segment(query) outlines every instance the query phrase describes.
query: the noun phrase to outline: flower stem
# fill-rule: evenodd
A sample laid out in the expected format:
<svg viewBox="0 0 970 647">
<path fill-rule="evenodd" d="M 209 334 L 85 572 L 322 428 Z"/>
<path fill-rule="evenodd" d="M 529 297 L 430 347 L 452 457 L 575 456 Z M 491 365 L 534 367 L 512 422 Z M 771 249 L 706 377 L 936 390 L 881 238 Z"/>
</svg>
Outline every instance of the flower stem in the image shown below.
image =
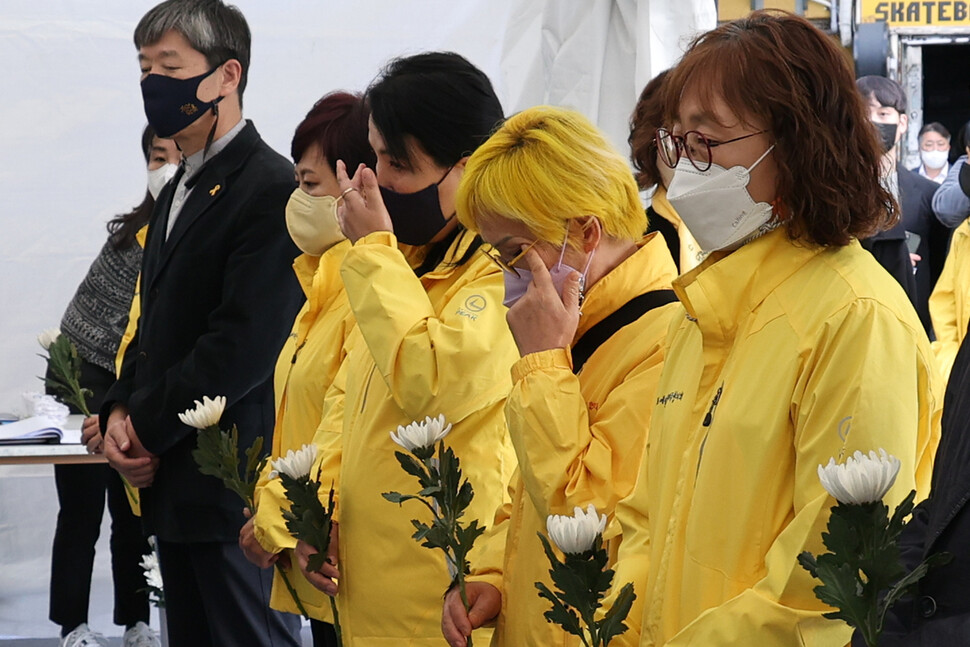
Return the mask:
<svg viewBox="0 0 970 647">
<path fill-rule="evenodd" d="M 470 611 L 470 607 L 467 595 L 464 575 L 460 570 L 456 578 L 458 582 L 460 596 L 467 615 Z M 471 633 L 467 639 L 466 643 L 467 647 L 472 647 L 473 643 Z"/>
<path fill-rule="evenodd" d="M 308 620 L 310 619 L 308 614 L 303 605 L 297 593 L 288 578 L 283 567 L 278 563 L 276 563 L 277 570 L 296 605 L 301 615 Z"/>
<path fill-rule="evenodd" d="M 329 599 L 333 617 L 333 624 L 337 640 L 338 647 L 342 647 L 343 644 L 342 639 L 342 634 L 338 611 L 335 598 L 334 596 L 328 596 Z"/>
</svg>

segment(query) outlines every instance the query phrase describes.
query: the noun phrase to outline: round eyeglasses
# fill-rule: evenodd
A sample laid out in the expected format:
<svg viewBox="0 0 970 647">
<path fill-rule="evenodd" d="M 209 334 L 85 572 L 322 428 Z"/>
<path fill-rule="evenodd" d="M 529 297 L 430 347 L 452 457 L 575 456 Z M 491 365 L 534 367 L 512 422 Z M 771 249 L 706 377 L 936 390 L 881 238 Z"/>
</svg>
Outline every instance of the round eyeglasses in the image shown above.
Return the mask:
<svg viewBox="0 0 970 647">
<path fill-rule="evenodd" d="M 503 260 L 497 250 L 490 246 L 481 248 L 481 252 L 494 262 L 504 271 L 512 274 L 517 277 L 521 276 L 515 266 L 518 262 L 522 260 L 528 251 L 538 243 L 537 239 L 521 250 L 519 254 L 507 262 Z"/>
<path fill-rule="evenodd" d="M 699 131 L 694 130 L 688 131 L 681 135 L 674 134 L 664 128 L 658 128 L 655 133 L 655 141 L 661 160 L 670 168 L 676 167 L 682 155 L 686 156 L 693 167 L 702 173 L 706 171 L 712 166 L 712 155 L 711 150 L 716 147 L 746 139 L 767 132 L 766 130 L 751 133 L 725 141 L 713 141 Z"/>
</svg>

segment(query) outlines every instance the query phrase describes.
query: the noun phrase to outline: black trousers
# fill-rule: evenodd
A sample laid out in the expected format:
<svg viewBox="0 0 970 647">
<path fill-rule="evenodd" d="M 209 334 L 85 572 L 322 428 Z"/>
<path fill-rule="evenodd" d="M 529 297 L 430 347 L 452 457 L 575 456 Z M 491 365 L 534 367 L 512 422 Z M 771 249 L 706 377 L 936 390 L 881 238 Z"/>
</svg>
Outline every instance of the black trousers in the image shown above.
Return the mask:
<svg viewBox="0 0 970 647">
<path fill-rule="evenodd" d="M 296 615 L 270 610 L 269 603 L 273 574 L 273 569 L 261 569 L 247 561 L 238 544 L 221 542 L 177 543 L 159 540 L 158 547 L 166 601 L 166 618 L 170 645 L 181 647 L 301 647 L 300 618 Z"/>
<path fill-rule="evenodd" d="M 313 643 L 313 647 L 338 647 L 336 633 L 334 625 L 310 618 L 310 626 Z"/>
<path fill-rule="evenodd" d="M 120 476 L 106 464 L 88 465 L 55 465 L 55 480 L 59 507 L 52 551 L 49 618 L 62 627 L 65 633 L 88 620 L 89 601 L 95 548 L 100 532 L 106 497 L 112 520 L 110 544 L 114 590 L 114 623 L 128 627 L 139 621 L 149 623 L 149 608 L 144 573 L 138 562 L 151 550 L 142 533 L 140 521 L 131 511 Z M 114 381 L 114 375 L 102 368 L 83 361 L 80 383 L 94 392 L 88 407 L 96 412 L 107 389 Z"/>
</svg>

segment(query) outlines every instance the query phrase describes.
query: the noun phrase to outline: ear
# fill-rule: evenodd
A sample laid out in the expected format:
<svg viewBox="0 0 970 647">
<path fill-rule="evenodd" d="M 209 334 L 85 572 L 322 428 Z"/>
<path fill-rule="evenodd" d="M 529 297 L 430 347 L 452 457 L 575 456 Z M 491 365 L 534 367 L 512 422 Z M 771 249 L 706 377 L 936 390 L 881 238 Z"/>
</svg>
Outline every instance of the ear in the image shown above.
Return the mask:
<svg viewBox="0 0 970 647">
<path fill-rule="evenodd" d="M 464 156 L 456 162 L 453 168 L 457 170 L 459 174 L 463 174 L 466 165 L 469 158 L 469 156 Z"/>
<path fill-rule="evenodd" d="M 222 75 L 219 90 L 220 96 L 228 96 L 237 91 L 242 75 L 242 67 L 240 62 L 236 59 L 230 59 L 222 64 Z"/>
<path fill-rule="evenodd" d="M 898 129 L 900 137 L 901 136 L 906 133 L 908 128 L 908 115 L 905 113 L 901 113 L 899 117 Z"/>
<path fill-rule="evenodd" d="M 576 219 L 577 224 L 581 229 L 584 252 L 589 253 L 598 246 L 603 236 L 602 226 L 598 218 L 591 215 Z"/>
</svg>

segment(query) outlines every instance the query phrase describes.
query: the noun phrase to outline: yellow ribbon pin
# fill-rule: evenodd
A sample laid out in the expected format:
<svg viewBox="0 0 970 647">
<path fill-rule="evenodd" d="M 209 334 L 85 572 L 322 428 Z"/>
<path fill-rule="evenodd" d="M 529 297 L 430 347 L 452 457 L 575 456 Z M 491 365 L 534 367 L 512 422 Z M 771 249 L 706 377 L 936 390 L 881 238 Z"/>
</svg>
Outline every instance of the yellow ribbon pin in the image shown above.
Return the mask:
<svg viewBox="0 0 970 647">
<path fill-rule="evenodd" d="M 217 184 L 209 191 L 210 195 L 211 196 L 215 196 L 217 192 L 218 193 L 221 188 L 221 184 Z"/>
</svg>

